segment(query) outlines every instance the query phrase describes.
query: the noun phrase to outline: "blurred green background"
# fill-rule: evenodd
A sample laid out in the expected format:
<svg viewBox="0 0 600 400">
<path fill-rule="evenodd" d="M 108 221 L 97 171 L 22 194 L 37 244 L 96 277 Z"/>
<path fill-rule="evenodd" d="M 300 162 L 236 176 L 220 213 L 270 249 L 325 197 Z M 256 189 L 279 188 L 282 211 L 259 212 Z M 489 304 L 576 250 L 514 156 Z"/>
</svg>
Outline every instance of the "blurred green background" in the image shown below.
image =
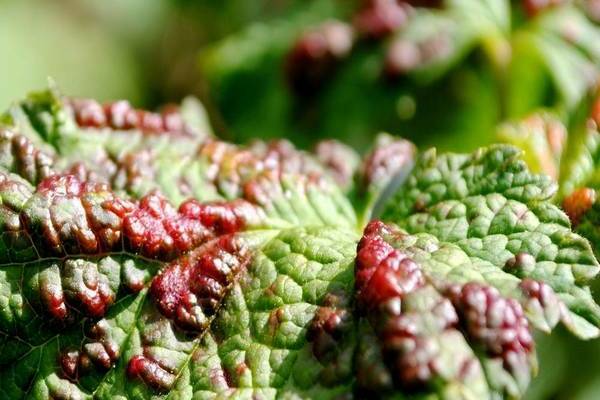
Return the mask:
<svg viewBox="0 0 600 400">
<path fill-rule="evenodd" d="M 286 79 L 286 58 L 296 40 L 309 28 L 334 18 L 349 23 L 358 6 L 358 1 L 344 0 L 126 0 L 22 0 L 14 1 L 0 0 L 0 108 L 4 108 L 30 91 L 46 86 L 50 76 L 66 94 L 105 100 L 125 98 L 137 106 L 151 108 L 194 94 L 204 102 L 217 135 L 240 143 L 255 138 L 284 137 L 305 148 L 323 137 L 338 137 L 364 153 L 376 133 L 385 131 L 409 138 L 419 144 L 462 152 L 494 141 L 498 122 L 519 117 L 540 108 L 550 108 L 562 115 L 569 115 L 596 79 L 600 62 L 600 33 L 587 2 L 580 1 L 529 19 L 514 2 L 491 0 L 451 0 L 447 9 L 426 10 L 413 15 L 404 30 L 382 40 L 355 40 L 352 51 L 336 61 L 310 96 L 300 96 L 291 90 Z M 600 341 L 579 342 L 560 330 L 551 337 L 541 337 L 539 344 L 541 372 L 528 393 L 528 399 L 600 399 Z M 383 76 L 391 46 L 398 41 L 428 45 L 439 43 L 438 26 L 449 41 L 431 58 L 390 81 Z"/>
<path fill-rule="evenodd" d="M 127 98 L 137 106 L 151 108 L 193 94 L 203 99 L 216 131 L 227 139 L 243 142 L 255 137 L 285 137 L 306 148 L 321 137 L 338 137 L 360 149 L 365 149 L 379 130 L 408 137 L 420 145 L 465 151 L 493 141 L 497 123 L 507 118 L 520 117 L 542 105 L 566 111 L 579 101 L 588 86 L 585 78 L 600 62 L 600 33 L 580 9 L 573 6 L 530 20 L 509 0 L 448 0 L 442 9 L 420 11 L 411 16 L 404 31 L 382 40 L 355 40 L 352 52 L 338 60 L 311 96 L 296 96 L 286 82 L 286 56 L 301 33 L 327 20 L 339 19 L 349 24 L 362 3 L 358 0 L 222 0 L 127 0 L 63 0 L 59 1 L 29 0 L 14 1 L 0 0 L 0 71 L 4 77 L 0 100 L 2 108 L 31 90 L 45 86 L 51 76 L 66 94 L 101 99 Z M 395 41 L 413 42 L 434 54 L 400 79 L 391 81 L 383 76 L 387 56 Z M 424 3 L 445 3 L 433 0 Z"/>
<path fill-rule="evenodd" d="M 203 46 L 213 43 L 252 22 L 282 14 L 291 1 L 283 0 L 247 2 L 210 0 L 201 2 L 181 0 L 62 0 L 58 1 L 28 0 L 11 1 L 0 0 L 0 49 L 1 55 L 0 71 L 4 77 L 0 98 L 0 107 L 4 108 L 11 102 L 23 97 L 25 93 L 46 86 L 49 76 L 56 81 L 64 93 L 74 96 L 93 97 L 102 100 L 126 98 L 139 107 L 152 108 L 169 101 L 176 101 L 188 94 L 202 95 L 204 83 L 198 65 L 198 57 Z"/>
<path fill-rule="evenodd" d="M 284 74 L 284 57 L 294 40 L 304 29 L 328 18 L 346 16 L 356 8 L 356 2 L 333 0 L 298 1 L 284 0 L 241 1 L 133 0 L 64 0 L 60 1 L 25 0 L 21 1 L 0 1 L 0 47 L 2 58 L 0 69 L 4 80 L 0 98 L 0 106 L 4 107 L 32 89 L 43 87 L 51 76 L 68 95 L 94 97 L 102 100 L 126 98 L 138 106 L 152 108 L 166 102 L 175 101 L 190 93 L 200 96 L 209 109 L 216 130 L 229 139 L 243 141 L 253 137 L 287 137 L 301 146 L 308 146 L 319 137 L 337 137 L 364 149 L 378 130 L 386 130 L 412 137 L 419 142 L 445 148 L 453 147 L 446 132 L 461 131 L 466 140 L 461 149 L 489 142 L 497 119 L 493 85 L 489 70 L 477 70 L 478 54 L 474 54 L 465 62 L 450 70 L 436 86 L 426 85 L 426 91 L 402 84 L 391 86 L 379 78 L 383 52 L 379 45 L 360 46 L 336 73 L 337 78 L 318 97 L 306 101 L 297 99 L 289 93 Z M 460 114 L 437 112 L 451 106 L 456 110 L 469 110 L 469 118 L 448 118 Z M 431 90 L 439 92 L 440 96 L 430 97 Z M 408 132 L 421 131 L 417 137 Z"/>
</svg>

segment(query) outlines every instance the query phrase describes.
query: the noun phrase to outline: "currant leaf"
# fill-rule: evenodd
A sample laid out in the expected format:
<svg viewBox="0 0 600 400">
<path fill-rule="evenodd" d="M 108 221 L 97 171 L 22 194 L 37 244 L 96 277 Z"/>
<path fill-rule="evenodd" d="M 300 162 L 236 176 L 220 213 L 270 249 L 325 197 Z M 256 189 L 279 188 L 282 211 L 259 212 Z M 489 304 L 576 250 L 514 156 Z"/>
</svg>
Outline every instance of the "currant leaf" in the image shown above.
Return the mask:
<svg viewBox="0 0 600 400">
<path fill-rule="evenodd" d="M 588 242 L 571 231 L 569 219 L 552 201 L 557 186 L 549 177 L 530 173 L 516 148 L 497 145 L 468 154 L 437 154 L 435 149 L 418 154 L 412 143 L 383 135 L 360 164 L 355 153 L 338 142 L 322 142 L 311 155 L 283 141 L 236 146 L 208 136 L 197 107 L 195 119 L 172 110 L 160 114 L 137 110 L 122 101 L 107 104 L 64 98 L 55 89 L 34 95 L 13 107 L 0 131 L 0 367 L 1 395 L 7 398 L 121 399 L 310 398 L 521 398 L 537 368 L 532 333 L 533 327 L 549 333 L 560 322 L 581 338 L 597 337 L 600 313 L 587 285 L 600 269 Z M 531 140 L 545 131 L 550 123 L 532 123 Z M 574 199 L 582 225 L 592 215 Z M 366 222 L 376 215 L 384 221 Z"/>
<path fill-rule="evenodd" d="M 587 284 L 598 274 L 600 267 L 587 240 L 571 231 L 569 219 L 551 200 L 558 186 L 546 176 L 530 174 L 517 149 L 506 146 L 494 146 L 466 155 L 450 154 L 438 156 L 435 152 L 423 153 L 411 175 L 400 188 L 382 215 L 382 219 L 398 224 L 411 234 L 429 234 L 442 244 L 450 244 L 463 254 L 456 259 L 460 266 L 464 256 L 476 265 L 488 266 L 493 277 L 483 279 L 490 284 L 494 278 L 500 281 L 513 278 L 541 280 L 552 288 L 571 311 L 573 323 L 566 324 L 577 334 L 584 337 L 597 336 L 600 308 L 593 300 Z M 469 275 L 474 268 L 460 267 L 460 274 Z"/>
</svg>

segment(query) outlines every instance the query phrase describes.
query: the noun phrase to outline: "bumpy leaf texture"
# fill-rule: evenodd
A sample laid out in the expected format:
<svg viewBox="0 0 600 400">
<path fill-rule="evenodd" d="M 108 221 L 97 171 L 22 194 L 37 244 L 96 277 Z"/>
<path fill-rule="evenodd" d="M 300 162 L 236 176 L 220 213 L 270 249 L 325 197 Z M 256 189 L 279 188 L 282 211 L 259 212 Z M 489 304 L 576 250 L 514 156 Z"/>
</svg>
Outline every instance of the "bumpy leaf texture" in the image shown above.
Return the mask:
<svg viewBox="0 0 600 400">
<path fill-rule="evenodd" d="M 437 155 L 433 150 L 419 155 L 409 142 L 383 137 L 358 168 L 355 154 L 338 142 L 324 142 L 312 156 L 284 142 L 235 146 L 212 138 L 198 116 L 198 105 L 190 101 L 157 114 L 136 110 L 124 102 L 106 104 L 63 98 L 53 90 L 30 96 L 6 113 L 0 137 L 0 398 L 51 399 L 380 398 L 423 398 L 456 399 L 521 397 L 536 367 L 532 328 L 549 331 L 560 322 L 584 339 L 599 335 L 600 312 L 586 285 L 599 268 L 588 241 L 571 232 L 567 216 L 549 201 L 557 187 L 547 178 L 530 173 L 514 148 L 499 145 L 467 155 Z M 368 223 L 358 222 L 358 215 L 382 218 Z"/>
</svg>

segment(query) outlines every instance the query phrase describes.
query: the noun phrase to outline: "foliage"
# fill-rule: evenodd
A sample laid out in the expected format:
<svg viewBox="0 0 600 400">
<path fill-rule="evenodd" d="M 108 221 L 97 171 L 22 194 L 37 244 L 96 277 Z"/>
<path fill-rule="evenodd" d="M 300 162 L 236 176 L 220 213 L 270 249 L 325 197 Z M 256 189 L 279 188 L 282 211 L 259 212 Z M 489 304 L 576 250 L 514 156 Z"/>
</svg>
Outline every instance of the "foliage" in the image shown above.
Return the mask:
<svg viewBox="0 0 600 400">
<path fill-rule="evenodd" d="M 280 19 L 254 24 L 201 52 L 202 71 L 208 78 L 211 97 L 236 140 L 244 141 L 257 135 L 275 137 L 286 134 L 303 146 L 320 136 L 341 138 L 359 148 L 367 147 L 375 131 L 392 132 L 409 138 L 421 146 L 430 146 L 457 151 L 492 143 L 496 124 L 507 118 L 519 118 L 540 107 L 550 107 L 571 112 L 598 78 L 600 31 L 594 21 L 594 1 L 551 1 L 545 2 L 494 0 L 399 1 L 373 0 L 353 3 L 317 0 L 296 12 L 291 11 Z M 349 38 L 327 36 L 327 27 L 332 20 L 347 26 L 352 32 Z M 336 54 L 335 49 L 350 40 L 351 50 Z M 299 66 L 289 69 L 290 60 Z M 303 58 L 297 54 L 303 51 L 308 55 Z"/>
<path fill-rule="evenodd" d="M 355 397 L 453 399 L 521 397 L 537 369 L 533 328 L 550 333 L 560 322 L 577 337 L 588 339 L 600 335 L 600 307 L 593 301 L 588 284 L 600 268 L 588 241 L 571 230 L 568 217 L 551 201 L 558 186 L 548 177 L 531 173 L 515 148 L 499 144 L 467 154 L 439 154 L 434 150 L 419 152 L 407 141 L 382 137 L 361 163 L 345 145 L 327 140 L 311 155 L 283 141 L 237 146 L 213 138 L 200 103 L 191 99 L 157 113 L 134 109 L 125 101 L 100 104 L 92 100 L 66 98 L 52 89 L 31 95 L 4 114 L 0 138 L 0 280 L 1 328 L 0 393 L 3 398 L 128 398 L 322 398 Z"/>
</svg>

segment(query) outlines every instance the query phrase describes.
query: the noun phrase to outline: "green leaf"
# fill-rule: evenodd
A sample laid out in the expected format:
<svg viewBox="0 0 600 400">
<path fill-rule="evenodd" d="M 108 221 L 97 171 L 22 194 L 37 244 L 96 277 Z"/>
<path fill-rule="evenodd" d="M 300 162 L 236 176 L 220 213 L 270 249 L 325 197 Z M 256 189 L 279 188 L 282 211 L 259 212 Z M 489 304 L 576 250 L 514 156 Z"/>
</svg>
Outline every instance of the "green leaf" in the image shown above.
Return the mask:
<svg viewBox="0 0 600 400">
<path fill-rule="evenodd" d="M 31 133 L 53 146 L 33 145 L 35 139 L 7 131 L 4 137 L 2 173 L 2 252 L 0 267 L 2 346 L 12 349 L 2 353 L 0 375 L 7 398 L 35 397 L 104 398 L 143 398 L 171 389 L 174 396 L 180 389 L 219 392 L 221 387 L 202 387 L 202 379 L 186 382 L 187 371 L 197 371 L 196 356 L 208 350 L 210 338 L 223 337 L 232 329 L 255 334 L 233 340 L 230 345 L 248 353 L 248 370 L 263 377 L 248 381 L 234 363 L 221 367 L 229 380 L 239 373 L 240 394 L 264 387 L 264 393 L 275 393 L 293 381 L 292 358 L 316 366 L 305 332 L 323 298 L 331 291 L 351 293 L 355 218 L 350 204 L 325 175 L 325 168 L 290 147 L 256 147 L 249 150 L 218 142 L 197 142 L 201 151 L 189 160 L 205 165 L 200 187 L 218 187 L 217 197 L 246 198 L 217 203 L 183 202 L 178 211 L 150 186 L 137 201 L 115 195 L 106 183 L 83 182 L 73 175 L 63 175 L 69 162 L 86 160 L 82 150 L 111 151 L 120 135 L 137 135 L 140 146 L 149 147 L 171 159 L 181 144 L 162 135 L 150 139 L 143 131 L 96 131 L 79 127 L 62 104 L 57 110 L 36 112 L 21 120 L 16 129 L 33 121 L 61 120 L 63 114 L 65 123 L 30 124 Z M 42 150 L 52 153 L 47 170 L 31 154 L 41 154 Z M 347 390 L 351 378 L 347 369 L 333 393 Z M 288 387 L 291 394 L 310 389 L 314 382 L 303 379 L 304 385 Z M 168 297 L 185 286 L 189 297 Z M 273 372 L 263 368 L 273 351 Z M 194 278 L 216 286 L 195 286 Z M 245 317 L 251 317 L 245 329 L 238 321 Z M 248 309 L 234 312 L 239 301 Z M 171 305 L 178 307 L 175 314 L 169 312 Z"/>
<path fill-rule="evenodd" d="M 491 265 L 469 257 L 457 247 L 440 243 L 432 236 L 425 234 L 412 235 L 380 222 L 373 222 L 367 226 L 358 248 L 356 281 L 359 310 L 369 322 L 378 337 L 384 359 L 384 366 L 375 368 L 359 363 L 358 377 L 364 374 L 371 376 L 358 384 L 368 392 L 393 392 L 395 386 L 385 382 L 392 381 L 396 387 L 423 387 L 438 398 L 488 398 L 494 393 L 501 396 L 519 397 L 523 394 L 536 367 L 531 334 L 521 306 L 506 299 L 512 296 L 520 299 L 525 297 L 516 278 L 510 275 L 503 277 Z M 371 370 L 386 372 L 390 378 L 373 377 Z"/>
<path fill-rule="evenodd" d="M 50 242 L 51 235 L 44 220 L 47 210 L 52 217 L 67 221 L 77 221 L 78 200 L 62 200 L 46 206 L 38 190 L 24 205 L 21 214 L 41 236 L 33 236 L 38 250 L 25 256 L 26 262 L 4 262 L 1 268 L 7 309 L 1 320 L 7 335 L 3 344 L 20 343 L 20 349 L 3 354 L 3 381 L 20 385 L 11 376 L 21 374 L 26 382 L 8 398 L 19 398 L 30 390 L 41 398 L 67 389 L 101 398 L 123 395 L 133 398 L 181 385 L 178 371 L 194 367 L 192 353 L 203 351 L 198 341 L 204 336 L 189 336 L 176 328 L 177 323 L 162 315 L 156 307 L 157 296 L 148 297 L 145 287 L 161 265 L 165 275 L 170 268 L 200 262 L 235 263 L 231 257 L 246 257 L 241 253 L 221 254 L 219 238 L 170 263 L 158 262 L 166 255 L 153 254 L 160 260 L 148 262 L 129 245 L 109 256 L 78 256 L 76 252 L 55 257 L 38 259 L 37 252 L 46 251 L 60 255 L 62 246 L 67 250 L 74 237 L 59 237 L 61 244 L 56 250 L 43 250 Z M 342 226 L 353 226 L 352 214 L 333 198 L 321 195 L 316 188 L 298 189 L 283 182 L 287 203 L 274 192 L 264 199 L 264 219 L 274 221 L 264 227 L 282 227 L 277 230 L 249 232 L 231 239 L 247 250 L 252 261 L 239 279 L 232 275 L 232 287 L 227 286 L 227 301 L 212 323 L 226 331 L 212 330 L 211 335 L 229 336 L 229 331 L 259 330 L 244 340 L 250 348 L 233 340 L 231 346 L 242 346 L 239 351 L 250 351 L 247 361 L 255 374 L 272 374 L 263 369 L 264 357 L 272 351 L 277 374 L 285 374 L 276 360 L 307 351 L 306 328 L 323 297 L 330 291 L 350 292 L 352 285 L 352 266 L 355 241 L 354 234 Z M 139 382 L 126 370 L 134 357 L 143 354 L 155 369 L 139 373 Z M 252 380 L 245 385 L 275 388 L 282 386 L 289 380 L 283 376 L 278 380 Z M 73 373 L 55 363 L 70 351 L 75 351 Z M 85 226 L 64 225 L 60 231 L 82 236 Z M 236 301 L 241 301 L 249 310 L 234 311 Z M 37 367 L 40 357 L 49 358 L 43 364 L 51 373 Z M 78 387 L 69 384 L 64 375 L 78 379 Z M 286 224 L 295 226 L 315 224 L 313 228 L 285 228 Z M 246 329 L 240 323 L 245 317 L 252 317 Z M 228 365 L 227 373 L 234 377 L 235 365 Z M 133 292 L 115 303 L 114 297 Z M 100 374 L 116 362 L 116 368 Z M 110 312 L 105 311 L 102 305 L 110 305 Z M 65 314 L 63 322 L 53 326 Z M 98 294 L 104 303 L 98 304 Z M 325 228 L 329 223 L 336 227 Z M 219 310 L 219 305 L 209 308 Z"/>
<path fill-rule="evenodd" d="M 201 106 L 194 100 L 188 99 L 183 102 L 179 112 L 185 132 L 148 132 L 138 126 L 111 127 L 110 112 L 102 110 L 101 105 L 92 100 L 73 100 L 61 96 L 56 88 L 43 92 L 35 93 L 9 111 L 11 123 L 7 128 L 16 132 L 2 133 L 1 142 L 7 148 L 1 165 L 11 171 L 20 168 L 25 178 L 35 184 L 43 177 L 56 173 L 73 173 L 83 180 L 90 179 L 108 183 L 115 192 L 126 197 L 139 198 L 153 190 L 159 190 L 174 203 L 179 204 L 190 196 L 200 200 L 234 199 L 241 196 L 243 189 L 241 182 L 265 170 L 279 169 L 292 174 L 318 174 L 333 180 L 337 179 L 336 165 L 328 165 L 332 160 L 323 159 L 323 164 L 316 159 L 319 155 L 314 155 L 295 149 L 287 140 L 268 143 L 257 143 L 247 148 L 238 148 L 227 143 L 210 140 L 210 128 L 206 124 Z M 101 126 L 78 124 L 77 117 L 86 113 L 99 112 L 107 115 L 107 123 Z M 119 103 L 112 103 L 133 114 L 143 112 Z M 355 156 L 347 150 L 349 158 Z"/>
<path fill-rule="evenodd" d="M 487 149 L 481 149 L 469 155 L 448 154 L 439 156 L 432 151 L 423 154 L 409 177 L 390 202 L 382 215 L 382 219 L 396 223 L 412 234 L 429 234 L 441 244 L 448 244 L 458 252 L 450 252 L 447 259 L 456 261 L 460 274 L 482 278 L 480 268 L 489 272 L 492 277 L 483 280 L 497 286 L 506 279 L 513 282 L 526 278 L 541 280 L 549 285 L 574 314 L 568 327 L 583 337 L 598 336 L 597 326 L 600 321 L 600 308 L 594 302 L 586 285 L 600 271 L 600 267 L 587 240 L 571 231 L 568 217 L 557 207 L 550 203 L 557 187 L 547 176 L 530 174 L 517 149 L 505 146 L 493 146 Z M 481 267 L 460 267 L 468 262 Z"/>
<path fill-rule="evenodd" d="M 557 187 L 548 177 L 530 174 L 515 148 L 496 145 L 470 154 L 437 154 L 433 149 L 418 155 L 411 143 L 383 135 L 357 171 L 354 199 L 360 218 L 343 192 L 356 168 L 356 155 L 337 143 L 327 143 L 312 156 L 283 141 L 239 146 L 194 134 L 206 128 L 196 118 L 194 126 L 166 121 L 169 114 L 150 114 L 118 102 L 104 107 L 92 102 L 62 98 L 52 91 L 34 96 L 14 107 L 0 136 L 0 377 L 0 395 L 9 398 L 181 399 L 248 398 L 337 398 L 348 395 L 399 398 L 465 399 L 521 396 L 536 367 L 530 325 L 549 332 L 561 321 L 578 336 L 587 338 L 599 335 L 600 307 L 593 302 L 587 284 L 600 268 L 587 241 L 571 232 L 568 218 L 550 202 Z M 490 310 L 482 322 L 472 316 L 478 312 L 470 298 L 484 295 Z M 370 222 L 358 241 L 365 220 L 380 212 L 386 223 Z M 102 157 L 114 167 L 103 170 Z"/>
</svg>

